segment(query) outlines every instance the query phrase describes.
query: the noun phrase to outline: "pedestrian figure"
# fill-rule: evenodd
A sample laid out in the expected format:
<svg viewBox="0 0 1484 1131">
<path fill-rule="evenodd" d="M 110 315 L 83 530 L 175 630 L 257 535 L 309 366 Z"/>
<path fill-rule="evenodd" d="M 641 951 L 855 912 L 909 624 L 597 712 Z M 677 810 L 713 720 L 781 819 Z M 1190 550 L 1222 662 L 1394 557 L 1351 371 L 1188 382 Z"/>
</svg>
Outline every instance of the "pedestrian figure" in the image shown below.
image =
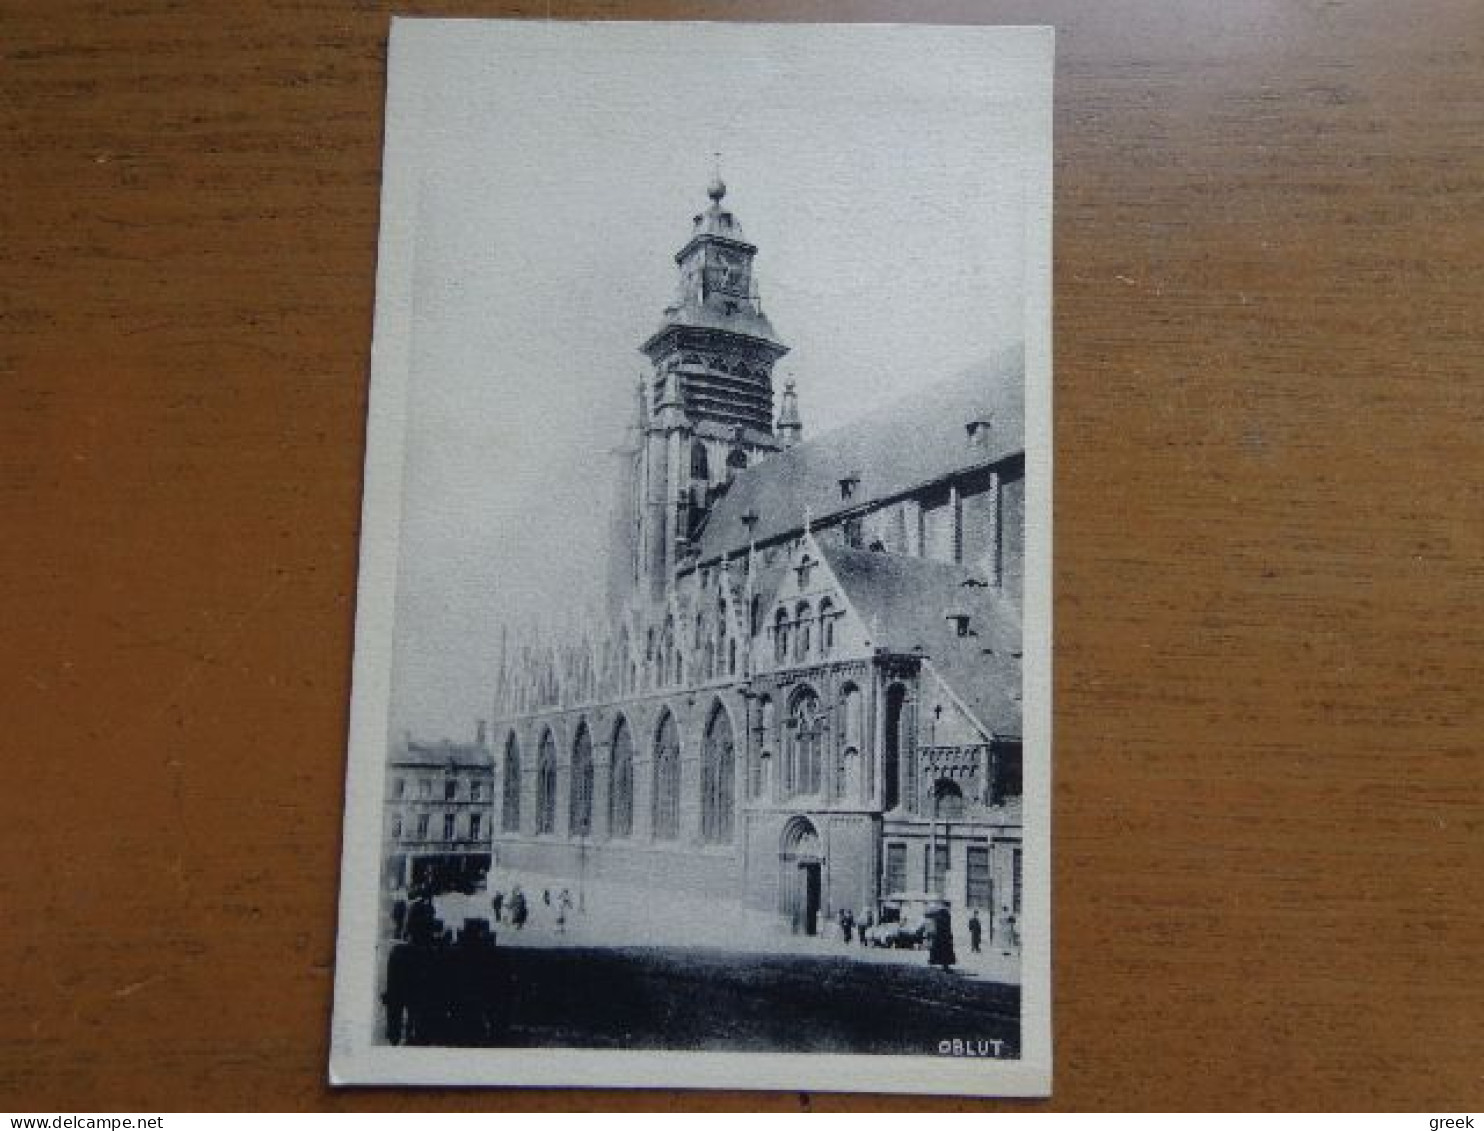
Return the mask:
<svg viewBox="0 0 1484 1131">
<path fill-rule="evenodd" d="M 407 899 L 399 895 L 392 906 L 391 917 L 394 927 L 393 938 L 397 940 L 403 939 L 408 909 Z"/>
<path fill-rule="evenodd" d="M 982 925 L 978 915 L 977 908 L 972 913 L 968 923 L 971 945 L 971 952 L 980 954 L 981 948 Z"/>
<path fill-rule="evenodd" d="M 420 890 L 407 912 L 404 928 L 406 936 L 414 941 L 422 938 L 431 927 L 436 917 L 432 901 L 425 890 Z"/>
<path fill-rule="evenodd" d="M 549 888 L 543 890 L 543 902 L 545 906 L 551 906 L 552 900 Z"/>
<path fill-rule="evenodd" d="M 848 945 L 853 941 L 854 917 L 848 909 L 841 909 L 839 916 L 839 921 L 844 943 Z"/>
<path fill-rule="evenodd" d="M 928 913 L 927 917 L 932 926 L 931 940 L 928 959 L 929 965 L 941 967 L 945 972 L 951 969 L 957 962 L 953 944 L 951 916 L 948 907 L 941 907 Z"/>
<path fill-rule="evenodd" d="M 874 918 L 868 911 L 862 911 L 860 919 L 857 924 L 857 930 L 859 943 L 862 947 L 866 946 L 868 941 L 867 934 L 868 930 L 874 925 Z"/>
<path fill-rule="evenodd" d="M 526 899 L 522 890 L 517 885 L 512 892 L 511 903 L 512 923 L 518 931 L 522 929 L 527 919 L 528 913 Z"/>
<path fill-rule="evenodd" d="M 494 921 L 498 923 L 502 921 L 502 911 L 504 896 L 502 891 L 497 890 L 494 894 L 491 901 Z"/>
</svg>

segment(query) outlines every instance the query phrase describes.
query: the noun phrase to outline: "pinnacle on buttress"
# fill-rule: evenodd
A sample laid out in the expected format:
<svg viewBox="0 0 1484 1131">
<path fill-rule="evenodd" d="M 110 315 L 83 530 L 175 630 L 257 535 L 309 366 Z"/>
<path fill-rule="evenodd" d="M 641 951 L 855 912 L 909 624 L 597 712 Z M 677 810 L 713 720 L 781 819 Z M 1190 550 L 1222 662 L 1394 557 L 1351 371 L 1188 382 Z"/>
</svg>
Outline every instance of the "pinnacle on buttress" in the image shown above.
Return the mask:
<svg viewBox="0 0 1484 1131">
<path fill-rule="evenodd" d="M 784 447 L 790 447 L 802 440 L 802 424 L 799 413 L 794 379 L 790 378 L 786 381 L 778 418 L 775 428 L 775 433 Z"/>
</svg>

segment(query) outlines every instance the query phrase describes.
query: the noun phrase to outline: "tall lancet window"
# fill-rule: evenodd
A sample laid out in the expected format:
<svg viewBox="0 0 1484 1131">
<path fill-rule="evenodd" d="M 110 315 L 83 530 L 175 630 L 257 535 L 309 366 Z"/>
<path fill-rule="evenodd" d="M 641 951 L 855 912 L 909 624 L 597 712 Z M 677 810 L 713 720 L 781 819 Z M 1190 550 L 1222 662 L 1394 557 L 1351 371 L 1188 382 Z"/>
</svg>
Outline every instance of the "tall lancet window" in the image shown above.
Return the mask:
<svg viewBox="0 0 1484 1131">
<path fill-rule="evenodd" d="M 786 739 L 785 768 L 785 785 L 788 793 L 798 795 L 815 795 L 822 791 L 822 753 L 824 720 L 820 713 L 818 697 L 814 691 L 806 686 L 799 689 L 791 700 Z"/>
<path fill-rule="evenodd" d="M 502 808 L 502 830 L 508 833 L 514 833 L 519 831 L 521 815 L 521 762 L 517 740 L 513 732 L 508 738 L 504 754 Z"/>
<path fill-rule="evenodd" d="M 678 732 L 672 715 L 666 712 L 657 731 L 654 764 L 654 794 L 653 835 L 656 840 L 675 840 L 679 834 L 680 794 L 680 754 Z"/>
<path fill-rule="evenodd" d="M 541 835 L 552 834 L 555 830 L 556 799 L 557 789 L 556 750 L 554 737 L 548 729 L 543 736 L 539 750 L 536 807 L 536 834 Z"/>
<path fill-rule="evenodd" d="M 610 769 L 609 812 L 609 837 L 626 838 L 632 835 L 633 823 L 633 769 L 634 751 L 631 733 L 626 720 L 620 717 L 614 731 Z"/>
<path fill-rule="evenodd" d="M 713 712 L 705 734 L 701 767 L 702 839 L 708 843 L 730 843 L 733 838 L 735 803 L 735 751 L 730 719 L 723 707 L 718 703 Z"/>
<path fill-rule="evenodd" d="M 811 609 L 808 603 L 801 602 L 796 608 L 796 627 L 795 658 L 799 661 L 806 661 L 810 655 L 811 639 L 810 627 L 811 621 Z"/>
<path fill-rule="evenodd" d="M 590 835 L 592 822 L 593 769 L 592 746 L 589 729 L 585 723 L 580 726 L 573 752 L 569 804 L 569 835 L 581 837 Z"/>
</svg>

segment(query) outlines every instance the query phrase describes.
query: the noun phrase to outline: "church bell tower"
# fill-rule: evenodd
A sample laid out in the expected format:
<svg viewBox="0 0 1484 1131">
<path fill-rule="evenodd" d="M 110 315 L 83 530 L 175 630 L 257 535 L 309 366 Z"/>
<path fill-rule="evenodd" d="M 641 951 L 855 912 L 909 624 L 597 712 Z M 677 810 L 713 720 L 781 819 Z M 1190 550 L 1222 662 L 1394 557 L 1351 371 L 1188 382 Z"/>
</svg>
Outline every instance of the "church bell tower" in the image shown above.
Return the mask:
<svg viewBox="0 0 1484 1131">
<path fill-rule="evenodd" d="M 699 536 L 711 505 L 740 470 L 783 446 L 774 431 L 773 367 L 788 351 L 763 312 L 752 269 L 757 247 L 747 241 L 735 215 L 723 204 L 728 189 L 718 177 L 708 187 L 709 207 L 694 216 L 690 236 L 674 257 L 679 271 L 677 295 L 664 311 L 659 328 L 640 347 L 653 366 L 646 383 L 646 415 L 639 527 L 639 579 L 652 596 L 659 596 Z"/>
<path fill-rule="evenodd" d="M 774 447 L 772 367 L 788 351 L 763 313 L 752 270 L 757 247 L 747 241 L 734 214 L 723 204 L 727 186 L 718 178 L 707 187 L 711 205 L 693 218 L 691 236 L 674 257 L 680 273 L 677 299 L 665 309 L 660 327 L 641 347 L 653 365 L 652 404 L 658 409 L 669 371 L 677 372 L 687 415 L 702 432 L 729 439 L 738 425 L 744 429 L 744 441 L 770 450 Z"/>
</svg>

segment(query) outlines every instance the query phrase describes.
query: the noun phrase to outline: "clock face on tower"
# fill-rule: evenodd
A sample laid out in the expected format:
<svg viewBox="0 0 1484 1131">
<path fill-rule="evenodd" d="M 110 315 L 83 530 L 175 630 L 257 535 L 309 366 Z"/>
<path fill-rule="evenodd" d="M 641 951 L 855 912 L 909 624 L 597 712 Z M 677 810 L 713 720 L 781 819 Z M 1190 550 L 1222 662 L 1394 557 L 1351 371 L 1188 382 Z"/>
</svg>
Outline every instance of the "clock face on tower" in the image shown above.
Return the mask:
<svg viewBox="0 0 1484 1131">
<path fill-rule="evenodd" d="M 727 294 L 745 296 L 747 290 L 746 259 L 741 253 L 724 248 L 719 248 L 714 251 L 712 279 L 712 284 L 715 290 Z"/>
</svg>

